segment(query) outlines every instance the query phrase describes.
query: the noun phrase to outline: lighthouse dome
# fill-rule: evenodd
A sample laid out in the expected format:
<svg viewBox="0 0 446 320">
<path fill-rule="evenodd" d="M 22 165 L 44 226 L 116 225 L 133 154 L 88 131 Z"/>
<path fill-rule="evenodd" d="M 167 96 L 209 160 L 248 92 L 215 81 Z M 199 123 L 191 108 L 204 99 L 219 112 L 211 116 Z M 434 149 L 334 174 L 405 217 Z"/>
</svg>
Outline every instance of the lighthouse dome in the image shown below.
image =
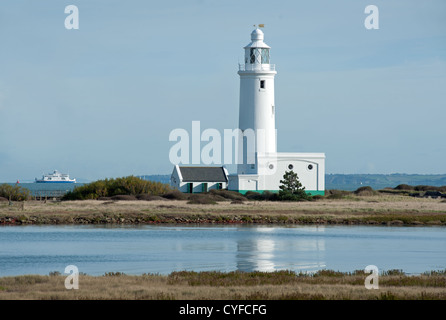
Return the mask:
<svg viewBox="0 0 446 320">
<path fill-rule="evenodd" d="M 251 40 L 254 41 L 263 41 L 264 37 L 264 33 L 258 28 L 256 28 L 256 29 L 252 31 L 251 36 Z"/>
<path fill-rule="evenodd" d="M 257 28 L 251 32 L 251 42 L 246 46 L 243 48 L 270 48 L 268 45 L 263 42 L 264 36 L 264 35 L 263 31 L 258 28 Z"/>
</svg>

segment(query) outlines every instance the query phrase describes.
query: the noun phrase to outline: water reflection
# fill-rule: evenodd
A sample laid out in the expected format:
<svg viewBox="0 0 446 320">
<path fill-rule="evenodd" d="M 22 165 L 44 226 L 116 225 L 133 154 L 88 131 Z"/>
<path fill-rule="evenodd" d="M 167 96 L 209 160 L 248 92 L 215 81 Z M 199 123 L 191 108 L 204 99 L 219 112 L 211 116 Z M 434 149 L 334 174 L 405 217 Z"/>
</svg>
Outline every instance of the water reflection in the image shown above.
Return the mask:
<svg viewBox="0 0 446 320">
<path fill-rule="evenodd" d="M 285 269 L 306 272 L 313 272 L 321 269 L 326 268 L 325 255 L 325 238 L 315 236 L 315 232 L 325 233 L 325 227 L 311 228 L 298 228 L 298 233 L 295 228 L 292 229 L 288 228 L 260 227 L 258 228 L 250 228 L 249 236 L 243 232 L 238 233 L 237 241 L 236 264 L 237 270 L 246 272 L 255 271 L 259 271 L 268 272 Z"/>
<path fill-rule="evenodd" d="M 431 270 L 440 270 L 446 268 L 446 234 L 444 227 L 411 227 L 309 226 L 261 226 L 144 226 L 138 227 L 60 226 L 2 226 L 0 230 L 0 276 L 23 274 L 47 274 L 53 271 L 64 272 L 65 266 L 75 264 L 81 272 L 93 275 L 101 275 L 107 272 L 122 272 L 130 274 L 155 273 L 168 274 L 173 271 L 191 270 L 196 271 L 264 271 L 287 270 L 313 272 L 324 268 L 342 271 L 359 270 L 370 264 L 378 266 L 380 270 L 402 269 L 407 273 L 414 274 Z"/>
</svg>

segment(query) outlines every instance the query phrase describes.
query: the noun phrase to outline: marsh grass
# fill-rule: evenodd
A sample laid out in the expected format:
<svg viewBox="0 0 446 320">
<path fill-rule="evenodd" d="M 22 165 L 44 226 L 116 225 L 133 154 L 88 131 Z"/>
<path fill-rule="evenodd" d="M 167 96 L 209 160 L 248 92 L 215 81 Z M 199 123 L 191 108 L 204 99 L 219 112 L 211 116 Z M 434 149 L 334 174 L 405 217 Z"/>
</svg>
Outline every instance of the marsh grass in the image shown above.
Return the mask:
<svg viewBox="0 0 446 320">
<path fill-rule="evenodd" d="M 379 276 L 379 290 L 367 290 L 364 286 L 365 275 L 362 270 L 346 273 L 330 270 L 322 270 L 313 274 L 299 273 L 284 270 L 273 272 L 200 272 L 178 271 L 168 275 L 146 274 L 135 276 L 112 271 L 101 276 L 89 276 L 82 273 L 79 277 L 79 290 L 67 290 L 64 286 L 65 276 L 56 273 L 48 276 L 36 275 L 13 276 L 0 278 L 0 299 L 32 299 L 97 300 L 106 299 L 135 300 L 149 299 L 154 300 L 205 300 L 209 299 L 258 300 L 341 300 L 345 299 L 412 300 L 425 299 L 442 300 L 446 299 L 446 271 L 433 271 L 410 276 L 398 271 L 387 271 Z"/>
<path fill-rule="evenodd" d="M 364 196 L 359 196 L 351 193 L 340 199 L 330 199 L 329 196 L 315 201 L 293 202 L 248 200 L 240 194 L 236 194 L 223 190 L 209 192 L 208 196 L 200 195 L 193 195 L 196 201 L 189 201 L 189 195 L 172 193 L 172 199 L 158 198 L 149 201 L 131 200 L 122 201 L 118 200 L 91 200 L 54 202 L 25 201 L 24 210 L 16 206 L 11 206 L 4 202 L 0 202 L 0 224 L 64 224 L 111 223 L 128 224 L 151 223 L 218 223 L 283 224 L 354 224 L 377 225 L 446 225 L 446 206 L 443 199 L 418 198 L 391 194 L 383 194 Z M 187 197 L 183 200 L 177 200 L 179 197 Z"/>
</svg>

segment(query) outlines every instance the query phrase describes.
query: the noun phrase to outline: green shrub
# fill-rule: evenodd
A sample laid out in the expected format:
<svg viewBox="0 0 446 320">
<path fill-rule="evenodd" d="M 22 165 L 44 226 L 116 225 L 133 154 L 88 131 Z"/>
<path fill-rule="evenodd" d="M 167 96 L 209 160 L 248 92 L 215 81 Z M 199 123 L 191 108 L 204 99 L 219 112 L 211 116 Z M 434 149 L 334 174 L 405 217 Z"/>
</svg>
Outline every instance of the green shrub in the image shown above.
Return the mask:
<svg viewBox="0 0 446 320">
<path fill-rule="evenodd" d="M 160 196 L 145 194 L 139 194 L 135 197 L 139 200 L 152 201 L 159 200 L 163 200 L 166 199 Z"/>
<path fill-rule="evenodd" d="M 361 187 L 354 191 L 353 193 L 359 196 L 370 196 L 375 195 L 378 193 L 369 186 L 363 186 L 365 187 Z"/>
<path fill-rule="evenodd" d="M 347 196 L 351 195 L 351 192 L 343 190 L 332 189 L 330 190 L 326 190 L 325 194 L 327 199 L 342 199 L 346 197 Z"/>
<path fill-rule="evenodd" d="M 415 192 L 416 191 L 431 191 L 446 192 L 446 186 L 437 187 L 437 186 L 419 185 L 418 185 L 414 187 Z"/>
<path fill-rule="evenodd" d="M 188 199 L 188 195 L 178 190 L 173 190 L 161 195 L 163 198 L 173 200 L 186 200 Z"/>
<path fill-rule="evenodd" d="M 81 200 L 107 198 L 116 196 L 127 195 L 135 196 L 143 194 L 154 195 L 162 195 L 172 190 L 169 185 L 158 182 L 145 180 L 132 176 L 119 178 L 99 180 L 76 188 L 65 195 L 61 200 Z"/>
<path fill-rule="evenodd" d="M 257 200 L 264 201 L 262 200 L 271 201 L 275 201 L 280 200 L 279 198 L 279 194 L 266 190 L 261 193 L 252 191 L 250 191 L 246 192 L 245 197 L 250 200 Z"/>
<path fill-rule="evenodd" d="M 186 203 L 191 204 L 216 204 L 215 200 L 205 194 L 193 194 L 189 196 L 189 201 Z"/>
<path fill-rule="evenodd" d="M 118 200 L 129 201 L 133 201 L 138 200 L 135 196 L 131 195 L 116 195 L 112 197 L 111 196 L 111 200 Z"/>
<path fill-rule="evenodd" d="M 1 185 L 0 186 L 0 197 L 3 197 L 9 200 L 9 199 L 13 201 L 23 201 L 28 200 L 31 198 L 29 190 L 25 188 L 15 185 L 13 186 L 9 184 L 3 184 Z"/>
<path fill-rule="evenodd" d="M 223 189 L 221 190 L 212 189 L 208 192 L 215 195 L 218 195 L 226 199 L 233 200 L 239 200 L 246 201 L 247 199 L 246 197 L 239 193 L 235 191 L 231 191 Z"/>
<path fill-rule="evenodd" d="M 415 187 L 410 185 L 405 184 L 401 184 L 394 188 L 396 190 L 404 190 L 411 191 L 415 190 Z"/>
</svg>

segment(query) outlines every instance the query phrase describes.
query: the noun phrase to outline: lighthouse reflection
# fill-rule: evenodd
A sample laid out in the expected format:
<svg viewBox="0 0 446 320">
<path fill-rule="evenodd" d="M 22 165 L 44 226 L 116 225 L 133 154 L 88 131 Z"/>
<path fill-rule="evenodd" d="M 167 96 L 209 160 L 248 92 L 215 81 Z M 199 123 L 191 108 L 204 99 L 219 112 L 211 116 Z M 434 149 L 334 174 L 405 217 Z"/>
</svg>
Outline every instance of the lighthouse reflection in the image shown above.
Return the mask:
<svg viewBox="0 0 446 320">
<path fill-rule="evenodd" d="M 237 245 L 236 262 L 237 270 L 246 272 L 257 271 L 269 272 L 280 270 L 291 270 L 297 272 L 314 272 L 325 268 L 325 241 L 322 235 L 325 231 L 324 226 L 315 228 L 295 228 L 255 227 L 255 230 L 250 230 L 249 235 L 241 228 L 237 238 Z"/>
</svg>

